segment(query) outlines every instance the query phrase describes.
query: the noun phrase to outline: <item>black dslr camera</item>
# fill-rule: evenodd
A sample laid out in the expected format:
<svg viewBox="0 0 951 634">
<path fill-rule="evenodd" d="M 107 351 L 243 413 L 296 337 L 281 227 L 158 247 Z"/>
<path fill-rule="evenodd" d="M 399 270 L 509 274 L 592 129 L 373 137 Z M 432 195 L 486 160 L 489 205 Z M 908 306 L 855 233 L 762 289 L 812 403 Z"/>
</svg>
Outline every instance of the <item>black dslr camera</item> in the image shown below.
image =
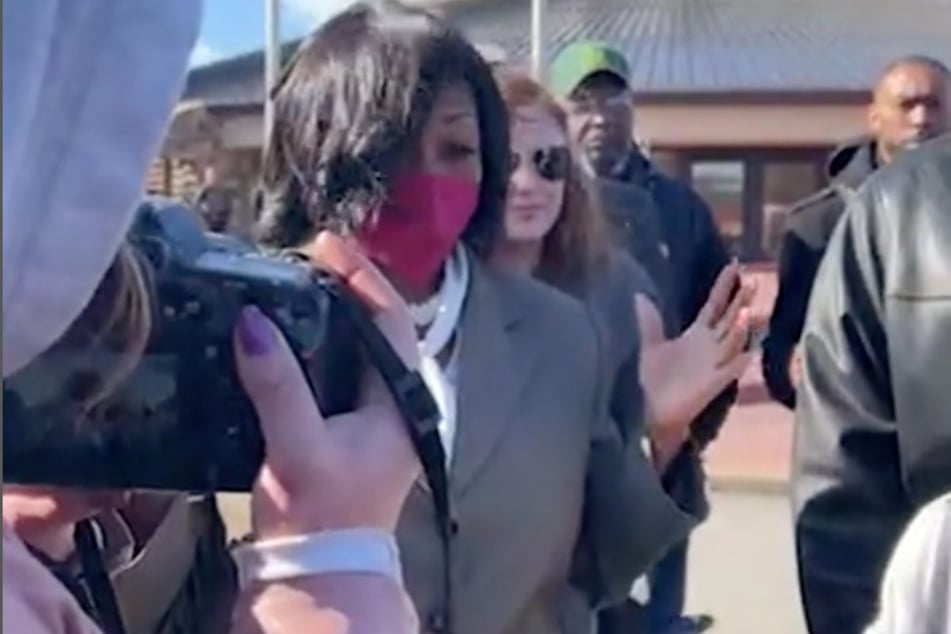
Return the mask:
<svg viewBox="0 0 951 634">
<path fill-rule="evenodd" d="M 250 490 L 263 459 L 264 445 L 255 412 L 238 379 L 233 352 L 233 330 L 242 307 L 255 304 L 280 327 L 295 353 L 325 416 L 354 410 L 368 363 L 379 370 L 395 399 L 418 451 L 435 437 L 439 411 L 417 373 L 408 371 L 363 308 L 333 279 L 293 254 L 266 254 L 226 237 L 204 233 L 192 209 L 156 198 L 141 205 L 129 237 L 144 266 L 152 288 L 152 329 L 145 353 L 133 370 L 108 391 L 107 406 L 97 407 L 93 416 L 76 395 L 115 368 L 123 351 L 108 345 L 108 335 L 96 345 L 72 343 L 67 336 L 4 384 L 3 473 L 6 483 L 121 489 L 159 489 L 200 492 Z"/>
</svg>

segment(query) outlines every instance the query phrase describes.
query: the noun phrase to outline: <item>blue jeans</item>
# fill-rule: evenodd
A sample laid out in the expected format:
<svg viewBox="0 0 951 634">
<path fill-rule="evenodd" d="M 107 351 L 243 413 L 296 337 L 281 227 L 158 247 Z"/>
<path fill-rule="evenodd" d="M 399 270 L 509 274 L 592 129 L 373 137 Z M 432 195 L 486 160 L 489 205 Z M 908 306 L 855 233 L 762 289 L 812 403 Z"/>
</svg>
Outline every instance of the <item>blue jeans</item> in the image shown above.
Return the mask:
<svg viewBox="0 0 951 634">
<path fill-rule="evenodd" d="M 655 567 L 651 574 L 650 583 L 650 599 L 647 609 L 650 634 L 667 634 L 682 615 L 685 607 L 688 550 L 689 540 L 685 540 L 671 548 L 665 556 Z"/>
</svg>

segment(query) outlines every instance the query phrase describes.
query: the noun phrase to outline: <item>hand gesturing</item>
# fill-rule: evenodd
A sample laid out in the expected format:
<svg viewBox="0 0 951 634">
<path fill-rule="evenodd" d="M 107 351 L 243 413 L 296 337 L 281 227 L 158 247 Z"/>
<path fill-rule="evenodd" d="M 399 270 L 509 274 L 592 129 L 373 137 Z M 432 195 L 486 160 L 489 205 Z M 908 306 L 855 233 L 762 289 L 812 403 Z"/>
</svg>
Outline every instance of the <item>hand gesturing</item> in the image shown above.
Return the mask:
<svg viewBox="0 0 951 634">
<path fill-rule="evenodd" d="M 741 279 L 738 263 L 731 263 L 721 271 L 700 314 L 687 330 L 677 339 L 657 342 L 649 333 L 641 353 L 641 381 L 644 389 L 649 422 L 649 434 L 653 443 L 658 463 L 663 465 L 674 456 L 688 436 L 690 424 L 708 403 L 741 375 L 751 360 L 752 352 L 747 349 L 756 318 L 751 314 L 750 305 L 757 289 L 753 281 Z M 656 331 L 656 311 L 644 297 L 635 298 L 635 311 L 643 334 Z"/>
</svg>

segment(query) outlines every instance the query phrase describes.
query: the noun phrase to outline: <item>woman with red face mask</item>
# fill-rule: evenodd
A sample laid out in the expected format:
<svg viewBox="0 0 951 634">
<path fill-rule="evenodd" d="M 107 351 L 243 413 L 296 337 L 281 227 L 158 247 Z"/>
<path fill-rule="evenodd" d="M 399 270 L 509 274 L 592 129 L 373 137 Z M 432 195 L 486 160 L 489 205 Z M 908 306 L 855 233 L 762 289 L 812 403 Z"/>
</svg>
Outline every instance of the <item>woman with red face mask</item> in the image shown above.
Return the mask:
<svg viewBox="0 0 951 634">
<path fill-rule="evenodd" d="M 264 173 L 265 201 L 259 235 L 266 245 L 307 251 L 315 235 L 326 228 L 346 236 L 375 262 L 412 307 L 424 377 L 440 408 L 439 430 L 446 459 L 452 516 L 446 533 L 436 521 L 433 489 L 422 479 L 410 494 L 397 529 L 405 581 L 425 632 L 463 634 L 548 634 L 589 632 L 596 606 L 626 596 L 632 581 L 688 531 L 693 521 L 667 498 L 637 440 L 626 444 L 608 414 L 607 358 L 590 311 L 573 298 L 525 276 L 498 270 L 485 263 L 501 232 L 511 163 L 507 111 L 488 65 L 462 36 L 433 17 L 400 9 L 359 6 L 332 18 L 299 48 L 275 90 L 275 122 Z"/>
<path fill-rule="evenodd" d="M 140 194 L 144 176 L 183 84 L 188 55 L 198 37 L 201 1 L 117 2 L 111 0 L 3 1 L 3 299 L 4 453 L 9 459 L 31 425 L 44 435 L 42 417 L 21 415 L 27 399 L 51 397 L 44 412 L 92 432 L 106 419 L 115 424 L 133 425 L 145 422 L 129 417 L 118 393 L 140 361 L 150 333 L 152 300 L 138 260 L 122 242 Z M 298 362 L 279 330 L 258 310 L 248 306 L 236 325 L 234 352 L 241 381 L 257 411 L 266 446 L 266 459 L 251 497 L 250 520 L 257 540 L 234 551 L 241 570 L 242 592 L 228 631 L 244 634 L 380 634 L 417 632 L 415 616 L 405 599 L 393 534 L 400 508 L 420 469 L 397 410 L 383 392 L 368 390 L 356 411 L 327 419 L 321 414 Z M 20 634 L 92 634 L 152 631 L 115 603 L 128 577 L 108 578 L 114 564 L 130 564 L 128 548 L 112 549 L 118 526 L 88 526 L 88 518 L 125 501 L 125 494 L 68 487 L 9 487 L 16 479 L 4 462 L 2 542 L 2 631 Z M 373 315 L 380 331 L 408 367 L 419 368 L 413 328 L 405 305 L 374 266 L 335 237 L 326 235 L 312 249 L 312 259 L 340 275 Z M 188 543 L 142 553 L 166 573 L 143 578 L 150 589 L 136 597 L 139 604 L 163 604 L 169 567 L 189 564 Z M 158 629 L 179 632 L 222 632 L 222 627 L 180 619 L 177 612 Z M 210 611 L 204 584 L 189 581 L 181 590 Z M 40 372 L 34 390 L 14 390 L 19 372 Z M 38 457 L 35 462 L 61 476 L 69 468 Z M 197 560 L 216 551 L 207 543 L 191 544 Z M 60 357 L 55 349 L 67 331 L 73 352 Z M 48 353 L 67 363 L 32 365 Z M 74 535 L 85 555 L 74 561 Z M 197 518 L 185 517 L 186 533 Z"/>
</svg>

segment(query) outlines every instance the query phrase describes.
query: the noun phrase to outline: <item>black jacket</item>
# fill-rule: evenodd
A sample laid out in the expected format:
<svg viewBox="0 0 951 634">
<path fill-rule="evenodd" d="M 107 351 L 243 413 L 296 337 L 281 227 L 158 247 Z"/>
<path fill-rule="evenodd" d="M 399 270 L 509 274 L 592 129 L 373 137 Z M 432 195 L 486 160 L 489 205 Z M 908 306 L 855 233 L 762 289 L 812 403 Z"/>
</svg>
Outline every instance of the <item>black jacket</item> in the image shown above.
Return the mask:
<svg viewBox="0 0 951 634">
<path fill-rule="evenodd" d="M 680 320 L 676 298 L 673 292 L 672 278 L 673 272 L 664 250 L 657 208 L 651 197 L 643 187 L 633 183 L 611 179 L 599 179 L 598 184 L 600 203 L 611 225 L 616 245 L 632 257 L 645 271 L 657 289 L 658 303 L 664 322 L 665 331 L 668 336 L 676 336 L 680 331 Z"/>
<path fill-rule="evenodd" d="M 771 317 L 768 337 L 763 345 L 762 368 L 766 384 L 773 398 L 790 408 L 795 407 L 795 390 L 789 372 L 790 359 L 800 338 L 813 280 L 832 233 L 844 209 L 843 190 L 854 190 L 877 168 L 875 143 L 866 139 L 841 146 L 831 155 L 827 168 L 827 173 L 830 183 L 820 191 L 795 204 L 790 211 L 788 224 L 782 241 L 778 265 L 778 291 Z"/>
<path fill-rule="evenodd" d="M 804 377 L 797 405 L 793 479 L 798 563 L 807 619 L 812 634 L 859 634 L 875 615 L 878 586 L 889 554 L 914 511 L 951 486 L 951 168 L 951 139 L 950 135 L 902 155 L 892 164 L 873 175 L 851 200 L 819 270 L 803 336 Z"/>
<path fill-rule="evenodd" d="M 620 242 L 645 269 L 657 286 L 664 303 L 664 315 L 670 336 L 679 335 L 692 323 L 705 303 L 718 274 L 731 261 L 708 205 L 687 185 L 661 173 L 635 150 L 617 179 L 599 180 L 599 191 L 601 202 L 619 237 Z M 698 517 L 706 514 L 706 508 L 699 454 L 717 435 L 737 395 L 735 383 L 713 400 L 691 425 L 692 441 L 673 462 L 664 477 L 666 489 L 682 507 Z"/>
</svg>

